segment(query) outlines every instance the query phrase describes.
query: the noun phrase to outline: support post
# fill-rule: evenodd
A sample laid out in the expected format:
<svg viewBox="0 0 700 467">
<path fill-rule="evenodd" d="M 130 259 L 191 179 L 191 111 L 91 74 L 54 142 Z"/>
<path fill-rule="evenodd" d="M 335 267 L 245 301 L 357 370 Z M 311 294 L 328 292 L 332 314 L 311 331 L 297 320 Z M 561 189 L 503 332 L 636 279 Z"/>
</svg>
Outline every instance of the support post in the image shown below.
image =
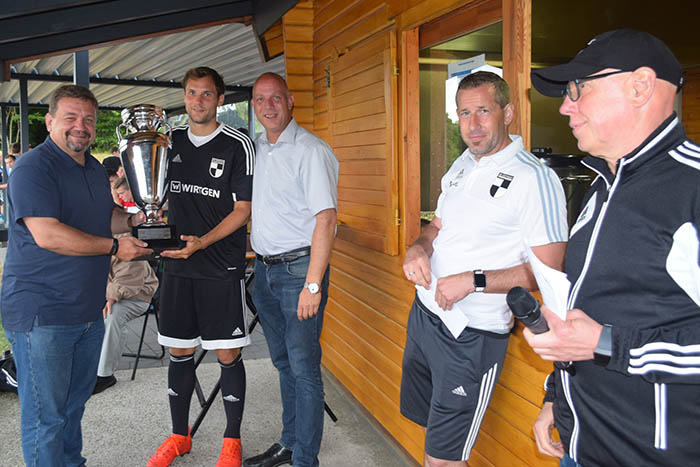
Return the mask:
<svg viewBox="0 0 700 467">
<path fill-rule="evenodd" d="M 84 50 L 82 51 L 74 52 L 73 57 L 74 78 L 73 83 L 84 87 L 89 88 L 89 50 Z"/>
<path fill-rule="evenodd" d="M 19 79 L 20 89 L 20 133 L 21 149 L 22 153 L 27 152 L 29 145 L 29 134 L 28 111 L 28 84 L 26 79 Z"/>
<path fill-rule="evenodd" d="M 253 142 L 256 138 L 255 129 L 255 122 L 256 118 L 252 102 L 252 91 L 251 96 L 248 102 L 248 125 L 249 135 Z"/>
</svg>

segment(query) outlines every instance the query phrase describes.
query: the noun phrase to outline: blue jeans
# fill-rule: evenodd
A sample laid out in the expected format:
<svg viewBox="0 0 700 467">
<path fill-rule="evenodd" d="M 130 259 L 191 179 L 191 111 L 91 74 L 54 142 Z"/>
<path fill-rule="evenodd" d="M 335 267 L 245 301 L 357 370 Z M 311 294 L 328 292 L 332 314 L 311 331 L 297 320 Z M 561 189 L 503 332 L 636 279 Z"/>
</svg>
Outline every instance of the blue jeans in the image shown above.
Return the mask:
<svg viewBox="0 0 700 467">
<path fill-rule="evenodd" d="M 18 392 L 20 401 L 22 449 L 27 466 L 49 466 L 53 467 L 84 466 L 86 459 L 81 456 L 82 444 L 81 419 L 87 402 L 95 386 L 99 356 L 104 332 L 103 321 L 101 317 L 96 322 L 70 325 L 55 325 L 39 326 L 37 317 L 29 332 L 5 331 L 12 346 L 18 374 Z"/>
<path fill-rule="evenodd" d="M 288 263 L 267 266 L 260 261 L 256 261 L 255 280 L 252 295 L 257 309 L 269 349 L 272 362 L 279 372 L 283 415 L 283 427 L 280 445 L 293 450 L 293 463 L 295 467 L 318 466 L 318 455 L 322 438 L 324 415 L 324 393 L 320 367 L 321 357 L 320 337 L 323 320 L 323 311 L 327 300 L 329 275 L 326 270 L 321 286 L 322 299 L 317 316 L 300 322 L 297 317 L 298 298 L 303 288 L 309 261 L 307 256 Z"/>
<path fill-rule="evenodd" d="M 581 467 L 581 465 L 577 463 L 567 454 L 566 453 L 562 459 L 561 457 L 560 463 L 560 467 Z"/>
</svg>

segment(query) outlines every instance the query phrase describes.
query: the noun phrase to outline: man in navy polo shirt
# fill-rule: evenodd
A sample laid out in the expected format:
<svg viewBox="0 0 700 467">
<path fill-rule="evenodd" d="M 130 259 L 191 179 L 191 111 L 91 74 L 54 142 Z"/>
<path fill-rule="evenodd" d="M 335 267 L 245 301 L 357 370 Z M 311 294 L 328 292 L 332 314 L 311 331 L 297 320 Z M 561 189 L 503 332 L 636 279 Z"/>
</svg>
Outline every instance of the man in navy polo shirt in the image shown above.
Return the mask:
<svg viewBox="0 0 700 467">
<path fill-rule="evenodd" d="M 3 279 L 1 310 L 3 326 L 14 353 L 17 366 L 21 417 L 22 446 L 26 464 L 32 466 L 84 466 L 80 423 L 85 405 L 94 388 L 104 328 L 101 315 L 111 254 L 125 261 L 151 253 L 144 243 L 132 237 L 112 238 L 113 233 L 124 232 L 144 220 L 142 215 L 129 215 L 113 204 L 105 169 L 89 152 L 89 145 L 94 141 L 98 104 L 93 94 L 86 88 L 70 85 L 59 87 L 52 96 L 45 119 L 49 136 L 45 142 L 23 156 L 15 165 L 8 198 L 10 235 Z"/>
</svg>

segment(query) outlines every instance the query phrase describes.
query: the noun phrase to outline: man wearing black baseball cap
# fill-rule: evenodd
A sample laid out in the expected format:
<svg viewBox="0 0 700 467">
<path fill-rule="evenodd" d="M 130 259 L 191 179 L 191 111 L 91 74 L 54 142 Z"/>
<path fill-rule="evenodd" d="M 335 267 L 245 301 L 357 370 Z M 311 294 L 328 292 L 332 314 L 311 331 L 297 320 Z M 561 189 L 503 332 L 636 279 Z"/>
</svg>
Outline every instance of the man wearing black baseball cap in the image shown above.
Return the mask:
<svg viewBox="0 0 700 467">
<path fill-rule="evenodd" d="M 700 269 L 700 146 L 688 139 L 673 106 L 675 96 L 683 82 L 681 65 L 662 41 L 646 32 L 624 29 L 604 33 L 591 40 L 569 63 L 531 72 L 534 87 L 544 95 L 564 98 L 559 111 L 568 118 L 579 148 L 593 156 L 583 163 L 599 174 L 583 201 L 582 213 L 571 230 L 566 259 L 566 271 L 571 284 L 566 322 L 543 307 L 551 331 L 537 335 L 525 330 L 527 342 L 545 360 L 571 362 L 572 372 L 557 370 L 548 378 L 545 402 L 534 427 L 538 447 L 542 453 L 562 458 L 561 466 L 638 465 L 697 465 L 700 453 L 697 435 L 700 430 Z M 561 443 L 554 442 L 550 436 L 553 425 L 560 431 Z"/>
</svg>

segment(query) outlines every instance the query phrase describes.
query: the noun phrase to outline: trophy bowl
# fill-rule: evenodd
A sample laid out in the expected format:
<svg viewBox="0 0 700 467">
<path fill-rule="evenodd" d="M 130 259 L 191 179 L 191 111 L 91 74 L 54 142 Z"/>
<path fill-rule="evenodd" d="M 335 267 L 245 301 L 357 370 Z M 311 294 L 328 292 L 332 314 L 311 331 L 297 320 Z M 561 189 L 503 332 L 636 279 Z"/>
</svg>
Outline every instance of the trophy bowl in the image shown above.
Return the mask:
<svg viewBox="0 0 700 467">
<path fill-rule="evenodd" d="M 166 176 L 167 160 L 167 154 L 170 144 L 168 136 L 162 133 L 147 131 L 132 134 L 121 140 L 119 145 L 119 149 L 125 173 L 135 204 L 141 208 L 146 215 L 146 224 L 159 224 L 157 212 L 164 204 L 167 194 Z"/>
<path fill-rule="evenodd" d="M 148 243 L 149 248 L 153 249 L 157 258 L 162 250 L 177 249 L 181 246 L 173 226 L 165 223 L 159 219 L 158 211 L 162 208 L 167 198 L 167 154 L 171 146 L 170 127 L 165 120 L 165 113 L 161 108 L 150 105 L 136 105 L 122 110 L 122 122 L 117 128 L 120 155 L 126 178 L 135 203 L 145 214 L 146 220 L 143 224 L 132 228 L 133 236 Z M 125 127 L 127 132 L 126 136 L 122 136 L 121 131 Z"/>
<path fill-rule="evenodd" d="M 143 131 L 150 131 L 157 132 L 163 125 L 167 125 L 165 113 L 163 109 L 157 106 L 148 104 L 141 104 L 128 107 L 122 110 L 121 115 L 123 124 L 129 133 L 133 133 Z"/>
</svg>

